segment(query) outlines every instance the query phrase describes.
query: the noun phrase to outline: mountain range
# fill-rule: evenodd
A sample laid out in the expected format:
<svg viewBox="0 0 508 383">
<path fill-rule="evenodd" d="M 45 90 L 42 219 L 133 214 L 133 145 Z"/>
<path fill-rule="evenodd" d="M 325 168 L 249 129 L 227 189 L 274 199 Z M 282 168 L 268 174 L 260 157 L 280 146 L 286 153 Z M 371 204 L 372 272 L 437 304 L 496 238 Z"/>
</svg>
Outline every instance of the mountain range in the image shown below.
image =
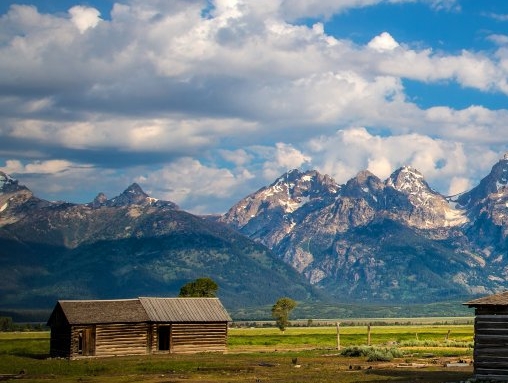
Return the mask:
<svg viewBox="0 0 508 383">
<path fill-rule="evenodd" d="M 320 293 L 310 286 L 299 273 L 275 256 L 266 247 L 251 240 L 223 224 L 216 223 L 180 210 L 174 203 L 151 198 L 136 184 L 131 185 L 119 196 L 109 199 L 101 193 L 89 204 L 77 204 L 44 201 L 34 196 L 32 192 L 7 175 L 0 172 L 0 272 L 3 277 L 0 281 L 0 310 L 53 307 L 57 299 L 90 299 L 129 298 L 141 296 L 176 296 L 183 285 L 190 281 L 203 276 L 210 276 L 218 283 L 220 296 L 228 308 L 258 306 L 273 302 L 280 296 L 293 296 L 298 300 L 319 299 Z"/>
<path fill-rule="evenodd" d="M 507 243 L 508 227 L 508 157 L 504 156 L 476 188 L 460 195 L 447 197 L 431 189 L 419 171 L 408 166 L 398 169 L 384 181 L 367 171 L 363 171 L 343 185 L 337 184 L 334 180 L 315 171 L 290 171 L 271 184 L 244 198 L 219 219 L 250 238 L 264 244 L 301 274 L 314 286 L 328 293 L 335 300 L 379 302 L 430 302 L 490 293 L 505 289 L 508 275 Z"/>
<path fill-rule="evenodd" d="M 209 276 L 219 284 L 219 295 L 228 309 L 236 310 L 272 304 L 279 296 L 289 296 L 301 302 L 405 304 L 458 300 L 504 290 L 508 276 L 507 242 L 508 228 L 508 157 L 504 156 L 474 189 L 456 196 L 444 196 L 433 190 L 418 170 L 408 167 L 399 168 L 384 181 L 366 170 L 342 185 L 314 170 L 305 171 L 293 170 L 238 202 L 224 215 L 217 217 L 200 217 L 181 210 L 175 203 L 151 198 L 136 184 L 132 184 L 120 195 L 110 199 L 101 192 L 91 203 L 81 204 L 47 201 L 34 196 L 30 190 L 8 175 L 0 172 L 0 271 L 4 277 L 0 281 L 0 310 L 52 307 L 56 299 L 117 298 L 144 296 L 176 296 L 182 285 L 198 277 Z"/>
</svg>

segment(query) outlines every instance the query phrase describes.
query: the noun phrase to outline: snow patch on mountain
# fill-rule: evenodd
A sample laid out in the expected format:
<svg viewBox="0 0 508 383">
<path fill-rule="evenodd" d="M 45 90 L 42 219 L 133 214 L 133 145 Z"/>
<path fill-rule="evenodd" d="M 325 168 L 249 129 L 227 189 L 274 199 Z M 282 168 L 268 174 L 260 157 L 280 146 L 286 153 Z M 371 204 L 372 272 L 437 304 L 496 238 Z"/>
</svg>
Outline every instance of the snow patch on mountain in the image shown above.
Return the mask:
<svg viewBox="0 0 508 383">
<path fill-rule="evenodd" d="M 450 208 L 449 208 L 445 210 L 445 226 L 457 226 L 462 225 L 468 222 L 469 220 L 466 215 L 466 211 Z"/>
<path fill-rule="evenodd" d="M 16 185 L 19 182 L 8 175 L 6 173 L 0 172 L 0 194 L 2 194 L 6 190 L 8 186 Z"/>
<path fill-rule="evenodd" d="M 307 197 L 301 197 L 294 199 L 279 200 L 279 204 L 284 208 L 284 212 L 287 214 L 293 213 L 304 205 L 309 201 L 310 201 L 310 199 L 307 195 Z"/>
</svg>

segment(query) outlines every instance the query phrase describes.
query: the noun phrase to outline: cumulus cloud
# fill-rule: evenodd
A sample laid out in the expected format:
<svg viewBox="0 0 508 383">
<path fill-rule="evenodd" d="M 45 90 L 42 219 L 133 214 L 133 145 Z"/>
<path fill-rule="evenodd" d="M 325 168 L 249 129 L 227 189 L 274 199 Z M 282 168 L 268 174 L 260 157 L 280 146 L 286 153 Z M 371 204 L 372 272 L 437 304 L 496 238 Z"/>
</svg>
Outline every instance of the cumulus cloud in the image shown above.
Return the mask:
<svg viewBox="0 0 508 383">
<path fill-rule="evenodd" d="M 292 168 L 314 167 L 344 182 L 366 167 L 382 179 L 399 166 L 407 164 L 417 167 L 440 190 L 457 190 L 476 178 L 503 149 L 499 143 L 508 141 L 508 111 L 472 105 L 459 111 L 445 105 L 422 109 L 406 97 L 404 79 L 428 83 L 453 83 L 482 91 L 508 93 L 508 54 L 502 46 L 503 36 L 493 35 L 489 38 L 499 44 L 495 53 L 468 51 L 450 53 L 414 47 L 413 42 L 397 41 L 388 29 L 363 45 L 325 32 L 326 17 L 352 8 L 372 6 L 379 3 L 403 3 L 415 0 L 272 0 L 215 0 L 209 5 L 201 0 L 130 0 L 114 4 L 110 19 L 102 20 L 97 9 L 84 6 L 71 7 L 67 14 L 51 15 L 38 12 L 35 7 L 14 5 L 0 20 L 0 138 L 0 158 L 14 174 L 46 174 L 46 186 L 54 182 L 49 175 L 59 174 L 69 188 L 101 181 L 99 175 L 112 184 L 109 191 L 115 194 L 134 179 L 153 186 L 154 195 L 203 212 L 217 199 L 216 211 Z M 451 0 L 419 0 L 436 9 L 455 9 L 460 4 Z M 294 20 L 322 17 L 311 26 Z M 43 179 L 30 178 L 43 191 Z M 481 162 L 470 161 L 481 153 Z"/>
<path fill-rule="evenodd" d="M 384 32 L 379 35 L 373 38 L 367 45 L 368 47 L 373 49 L 379 52 L 390 51 L 395 49 L 400 46 L 388 32 Z"/>
<path fill-rule="evenodd" d="M 71 15 L 71 19 L 81 33 L 83 33 L 90 28 L 96 27 L 100 20 L 100 13 L 97 9 L 88 7 L 80 6 L 75 6 L 69 9 L 69 14 Z"/>
<path fill-rule="evenodd" d="M 220 149 L 219 151 L 218 151 L 221 157 L 237 166 L 241 166 L 247 164 L 251 161 L 252 161 L 253 156 L 243 149 L 229 150 Z"/>
<path fill-rule="evenodd" d="M 485 164 L 475 164 L 469 162 L 463 145 L 453 142 L 417 134 L 396 135 L 385 137 L 369 133 L 366 128 L 356 127 L 339 131 L 332 137 L 318 137 L 310 141 L 307 149 L 312 155 L 312 165 L 324 173 L 328 174 L 342 184 L 356 175 L 359 170 L 367 169 L 382 179 L 386 179 L 393 171 L 402 166 L 409 165 L 419 170 L 425 177 L 431 185 L 442 193 L 446 194 L 450 188 L 450 179 L 455 176 L 465 178 L 474 174 L 480 169 L 485 169 Z"/>
<path fill-rule="evenodd" d="M 64 160 L 59 160 L 39 161 L 34 163 L 30 163 L 25 165 L 19 160 L 7 160 L 5 167 L 0 167 L 0 170 L 6 173 L 11 174 L 37 173 L 42 174 L 49 174 L 63 171 L 67 169 L 72 166 L 71 162 Z"/>
<path fill-rule="evenodd" d="M 108 185 L 101 185 L 100 179 L 105 179 L 107 175 L 111 175 L 111 172 L 104 172 L 95 168 L 93 165 L 84 163 L 75 163 L 67 160 L 59 159 L 53 160 L 39 160 L 31 162 L 24 162 L 17 160 L 9 160 L 5 161 L 5 166 L 0 166 L 0 170 L 18 179 L 20 184 L 28 186 L 37 196 L 52 200 L 59 200 L 61 195 L 69 193 L 74 195 L 77 186 L 89 195 L 95 195 L 101 187 L 105 187 Z M 44 196 L 40 195 L 40 191 L 44 191 Z M 69 202 L 76 202 L 71 199 Z"/>
<path fill-rule="evenodd" d="M 289 144 L 281 143 L 277 143 L 273 152 L 273 160 L 266 158 L 263 171 L 263 175 L 266 180 L 273 180 L 280 175 L 292 169 L 299 168 L 304 164 L 309 162 L 311 158 Z"/>
<path fill-rule="evenodd" d="M 214 212 L 219 213 L 224 212 L 225 207 L 224 200 L 228 200 L 238 189 L 246 191 L 243 187 L 254 177 L 247 169 L 237 172 L 224 168 L 220 168 L 213 166 L 206 166 L 199 161 L 191 158 L 183 158 L 145 176 L 136 177 L 136 181 L 143 185 L 147 185 L 146 190 L 152 195 L 158 198 L 172 201 L 184 208 L 197 214 Z"/>
<path fill-rule="evenodd" d="M 488 13 L 484 13 L 483 15 L 494 19 L 499 21 L 504 22 L 508 21 L 508 14 L 494 13 L 490 12 Z"/>
<path fill-rule="evenodd" d="M 447 195 L 451 196 L 458 195 L 456 194 L 462 193 L 471 189 L 472 188 L 471 181 L 470 179 L 461 177 L 456 177 L 456 176 L 451 179 Z"/>
<path fill-rule="evenodd" d="M 388 178 L 393 171 L 393 166 L 388 159 L 384 156 L 376 156 L 372 158 L 368 158 L 368 163 L 366 169 L 379 177 L 379 178 L 384 179 Z"/>
<path fill-rule="evenodd" d="M 366 7 L 385 2 L 394 3 L 401 3 L 414 2 L 415 0 L 277 0 L 281 3 L 280 8 L 284 14 L 289 19 L 298 19 L 304 17 L 319 17 L 317 16 L 329 17 L 336 13 L 342 12 L 352 8 Z M 445 9 L 449 10 L 457 7 L 457 0 L 416 0 L 428 4 L 436 10 Z"/>
<path fill-rule="evenodd" d="M 492 34 L 488 36 L 487 39 L 488 40 L 496 44 L 501 46 L 506 45 L 508 45 L 508 35 L 500 34 Z"/>
</svg>

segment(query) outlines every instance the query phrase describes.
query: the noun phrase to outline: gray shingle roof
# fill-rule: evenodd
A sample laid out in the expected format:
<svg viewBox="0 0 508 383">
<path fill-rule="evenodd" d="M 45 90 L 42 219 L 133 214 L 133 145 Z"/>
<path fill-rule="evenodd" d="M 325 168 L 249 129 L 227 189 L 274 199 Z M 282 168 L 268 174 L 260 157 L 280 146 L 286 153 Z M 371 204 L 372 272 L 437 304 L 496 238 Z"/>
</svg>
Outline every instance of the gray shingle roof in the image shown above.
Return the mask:
<svg viewBox="0 0 508 383">
<path fill-rule="evenodd" d="M 157 322 L 214 322 L 233 321 L 218 298 L 154 298 L 144 297 L 140 299 L 141 303 L 145 309 L 150 321 Z"/>
<path fill-rule="evenodd" d="M 471 307 L 490 305 L 508 305 L 508 291 L 505 292 L 496 294 L 476 299 L 465 303 L 466 306 L 467 304 L 470 308 Z"/>
<path fill-rule="evenodd" d="M 54 322 L 58 305 L 60 306 L 67 320 L 71 325 L 80 324 L 134 323 L 151 322 L 223 322 L 232 320 L 218 298 L 140 298 L 136 299 L 108 300 L 59 300 L 47 324 Z"/>
<path fill-rule="evenodd" d="M 124 300 L 93 300 L 71 301 L 59 301 L 58 303 L 62 309 L 67 319 L 70 324 L 87 324 L 110 323 L 138 323 L 148 321 L 148 317 L 143 307 L 138 299 L 126 299 Z"/>
</svg>

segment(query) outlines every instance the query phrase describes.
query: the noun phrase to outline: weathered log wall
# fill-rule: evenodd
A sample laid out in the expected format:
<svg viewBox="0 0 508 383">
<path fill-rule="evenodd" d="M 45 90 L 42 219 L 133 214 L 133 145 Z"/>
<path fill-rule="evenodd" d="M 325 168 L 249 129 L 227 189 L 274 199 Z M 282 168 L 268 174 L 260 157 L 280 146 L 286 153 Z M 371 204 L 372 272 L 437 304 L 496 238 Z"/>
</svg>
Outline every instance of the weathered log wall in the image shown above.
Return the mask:
<svg viewBox="0 0 508 383">
<path fill-rule="evenodd" d="M 148 338 L 148 325 L 144 323 L 139 324 L 123 324 L 103 325 L 97 326 L 96 343 L 96 356 L 125 355 L 142 355 L 147 354 L 148 348 L 147 340 Z"/>
<path fill-rule="evenodd" d="M 52 329 L 51 340 L 52 344 L 51 348 L 52 352 L 59 353 L 51 356 L 69 357 L 73 359 L 94 356 L 98 357 L 132 355 L 144 355 L 152 353 L 185 353 L 208 352 L 224 352 L 227 347 L 227 322 L 213 322 L 209 323 L 188 323 L 158 324 L 140 323 L 118 324 L 77 325 L 58 332 Z M 161 325 L 169 329 L 169 350 L 159 350 L 158 330 Z"/>
<path fill-rule="evenodd" d="M 494 315 L 477 313 L 475 320 L 475 338 L 474 363 L 475 377 L 479 380 L 491 380 L 508 381 L 508 314 L 504 314 Z"/>
<path fill-rule="evenodd" d="M 159 342 L 158 337 L 158 325 L 152 325 L 151 337 L 152 353 L 161 353 L 165 352 L 176 353 L 218 352 L 225 352 L 227 345 L 227 322 L 211 323 L 173 323 L 170 327 L 169 351 L 162 351 L 158 349 Z"/>
<path fill-rule="evenodd" d="M 227 340 L 227 323 L 186 323 L 184 324 L 173 324 L 171 327 L 171 339 L 170 343 L 171 347 L 171 352 L 178 353 L 209 352 L 223 352 L 226 350 Z"/>
<path fill-rule="evenodd" d="M 110 356 L 135 355 L 143 355 L 148 353 L 148 325 L 145 323 L 134 324 L 107 324 L 97 325 L 90 329 L 90 326 L 73 326 L 71 347 L 72 351 L 72 358 L 78 358 L 84 356 L 95 356 L 99 357 Z M 82 338 L 80 348 L 80 335 Z"/>
</svg>

